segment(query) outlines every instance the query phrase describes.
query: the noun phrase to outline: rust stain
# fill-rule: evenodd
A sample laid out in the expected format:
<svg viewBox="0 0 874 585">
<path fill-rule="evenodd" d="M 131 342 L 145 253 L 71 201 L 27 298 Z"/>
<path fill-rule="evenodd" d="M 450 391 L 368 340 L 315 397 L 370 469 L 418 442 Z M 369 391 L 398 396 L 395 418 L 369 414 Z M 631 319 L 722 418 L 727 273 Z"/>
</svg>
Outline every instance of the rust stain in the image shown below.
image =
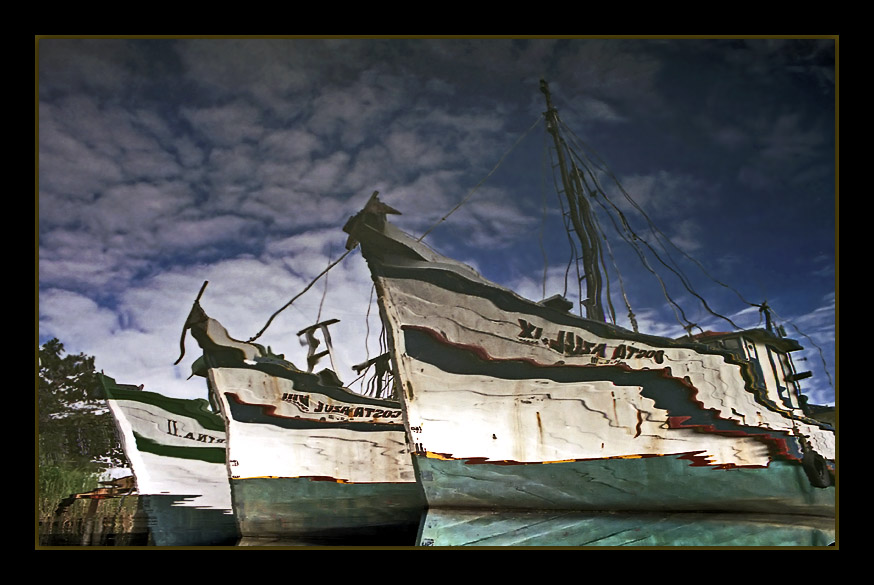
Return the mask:
<svg viewBox="0 0 874 585">
<path fill-rule="evenodd" d="M 311 481 L 316 481 L 333 482 L 341 484 L 348 484 L 353 483 L 343 479 L 335 478 L 328 476 L 298 476 L 302 479 L 308 479 Z"/>
<path fill-rule="evenodd" d="M 613 405 L 614 419 L 617 423 L 618 425 L 619 419 L 617 409 L 616 397 L 614 392 L 611 392 L 612 403 Z"/>
<path fill-rule="evenodd" d="M 232 478 L 236 480 L 261 479 L 307 479 L 311 481 L 329 482 L 333 482 L 341 484 L 351 484 L 356 483 L 344 479 L 327 476 L 277 476 L 268 475 L 264 476 L 247 476 L 243 477 L 235 476 Z"/>
<path fill-rule="evenodd" d="M 720 436 L 741 437 L 750 437 L 764 444 L 767 447 L 772 459 L 780 457 L 790 460 L 800 461 L 800 457 L 790 451 L 787 438 L 775 437 L 764 434 L 755 434 L 740 430 L 718 430 L 714 425 L 687 423 L 691 420 L 691 416 L 668 416 L 668 429 L 689 428 Z M 735 467 L 766 467 L 768 466 L 749 465 L 745 466 L 732 464 L 726 464 Z M 689 458 L 695 461 L 691 456 Z"/>
<path fill-rule="evenodd" d="M 545 367 L 559 366 L 564 363 L 547 364 L 529 357 L 507 358 L 496 358 L 490 355 L 486 348 L 480 346 L 457 343 L 450 341 L 442 332 L 438 332 L 423 326 L 406 324 L 401 326 L 401 330 L 413 330 L 422 332 L 430 336 L 439 343 L 450 347 L 463 349 L 472 353 L 484 361 L 499 362 L 512 362 L 525 363 L 538 367 Z M 721 356 L 725 363 L 731 364 L 739 367 L 744 381 L 744 388 L 756 397 L 757 402 L 764 404 L 770 408 L 785 413 L 790 412 L 766 397 L 761 389 L 757 388 L 754 382 L 753 364 L 744 360 L 740 360 L 731 355 L 724 355 L 719 352 L 707 351 L 703 354 Z M 674 375 L 670 366 L 665 366 L 649 370 L 657 372 L 660 377 L 677 382 L 686 387 L 691 393 L 690 402 L 701 409 L 705 409 L 705 405 L 698 397 L 699 390 L 688 376 L 681 378 Z M 609 367 L 631 372 L 636 370 L 624 362 L 607 366 L 603 364 L 574 364 L 568 367 L 588 369 L 589 368 Z"/>
<path fill-rule="evenodd" d="M 432 452 L 426 451 L 424 454 L 426 458 L 436 459 L 441 460 L 456 460 L 453 457 Z"/>
<path fill-rule="evenodd" d="M 702 451 L 679 453 L 645 454 L 619 455 L 615 456 L 545 461 L 524 462 L 507 460 L 490 460 L 484 457 L 458 458 L 443 454 L 426 451 L 422 455 L 428 458 L 449 461 L 461 461 L 469 465 L 503 465 L 507 466 L 524 465 L 542 465 L 591 461 L 620 459 L 625 460 L 631 460 L 661 457 L 675 457 L 693 462 L 691 466 L 700 467 L 709 467 L 717 469 L 764 468 L 768 465 L 744 465 L 730 464 L 714 465 L 709 463 L 706 458 L 701 456 Z"/>
</svg>

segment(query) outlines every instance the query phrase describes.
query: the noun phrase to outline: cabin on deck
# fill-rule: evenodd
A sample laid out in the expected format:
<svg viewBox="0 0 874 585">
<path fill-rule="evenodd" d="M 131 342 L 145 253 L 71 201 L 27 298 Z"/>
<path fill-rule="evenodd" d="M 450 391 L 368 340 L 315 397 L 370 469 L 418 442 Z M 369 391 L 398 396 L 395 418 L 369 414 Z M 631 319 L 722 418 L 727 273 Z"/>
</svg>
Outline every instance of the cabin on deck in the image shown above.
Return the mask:
<svg viewBox="0 0 874 585">
<path fill-rule="evenodd" d="M 795 411 L 799 415 L 808 414 L 806 399 L 802 394 L 799 381 L 813 375 L 809 371 L 797 372 L 790 353 L 804 348 L 797 341 L 776 335 L 766 329 L 751 329 L 746 331 L 725 333 L 715 332 L 707 332 L 693 336 L 694 340 L 721 351 L 727 351 L 739 359 L 749 362 L 752 366 L 755 388 L 766 392 L 767 397 L 775 403 Z"/>
</svg>

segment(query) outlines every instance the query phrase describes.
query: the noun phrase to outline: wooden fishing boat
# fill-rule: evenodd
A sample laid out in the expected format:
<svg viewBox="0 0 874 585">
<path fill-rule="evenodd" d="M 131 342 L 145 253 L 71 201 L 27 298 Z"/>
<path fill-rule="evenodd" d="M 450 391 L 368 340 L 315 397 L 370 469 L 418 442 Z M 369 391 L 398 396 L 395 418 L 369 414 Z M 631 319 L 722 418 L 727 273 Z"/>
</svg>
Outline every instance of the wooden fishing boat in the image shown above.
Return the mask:
<svg viewBox="0 0 874 585">
<path fill-rule="evenodd" d="M 234 506 L 244 544 L 331 545 L 413 545 L 424 507 L 424 496 L 416 480 L 399 402 L 389 397 L 365 396 L 345 388 L 332 370 L 305 371 L 257 344 L 232 339 L 220 322 L 207 316 L 199 303 L 199 294 L 186 324 L 204 352 L 194 365 L 195 373 L 207 377 L 211 398 L 218 404 L 227 426 L 229 470 Z M 325 323 L 300 333 L 311 338 Z M 319 354 L 311 352 L 308 361 L 314 367 Z"/>
<path fill-rule="evenodd" d="M 122 446 L 134 474 L 137 494 L 148 516 L 151 541 L 157 546 L 235 545 L 239 538 L 233 511 L 226 461 L 226 446 L 224 422 L 219 415 L 210 409 L 207 401 L 172 398 L 131 385 L 119 384 L 111 377 L 99 374 L 110 410 L 114 418 Z"/>
<path fill-rule="evenodd" d="M 798 383 L 807 374 L 796 372 L 790 354 L 803 348 L 769 323 L 766 328 L 671 338 L 643 334 L 605 321 L 599 267 L 601 237 L 582 183 L 591 179 L 558 132 L 560 122 L 545 83 L 547 128 L 553 135 L 573 228 L 581 246 L 586 288 L 586 317 L 570 314 L 571 304 L 558 296 L 536 303 L 485 279 L 471 267 L 441 255 L 387 221 L 387 215 L 399 213 L 373 195 L 365 208 L 346 223 L 349 250 L 360 245 L 376 286 L 382 319 L 389 335 L 394 374 L 399 387 L 418 476 L 425 493 L 430 517 L 453 518 L 449 511 L 470 509 L 608 511 L 647 513 L 711 512 L 835 517 L 835 429 L 810 415 Z"/>
</svg>

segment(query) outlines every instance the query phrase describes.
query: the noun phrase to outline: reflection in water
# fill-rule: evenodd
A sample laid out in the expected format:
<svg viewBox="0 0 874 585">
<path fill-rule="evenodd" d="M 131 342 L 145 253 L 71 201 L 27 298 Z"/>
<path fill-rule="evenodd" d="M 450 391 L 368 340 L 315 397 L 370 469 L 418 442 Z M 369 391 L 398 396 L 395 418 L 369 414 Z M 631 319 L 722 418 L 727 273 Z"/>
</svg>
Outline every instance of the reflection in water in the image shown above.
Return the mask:
<svg viewBox="0 0 874 585">
<path fill-rule="evenodd" d="M 72 494 L 60 502 L 50 519 L 41 519 L 39 526 L 39 546 L 141 546 L 149 544 L 148 521 L 137 496 L 133 495 L 134 487 L 133 477 L 125 477 L 86 493 Z"/>
<path fill-rule="evenodd" d="M 140 496 L 140 501 L 148 519 L 150 543 L 156 546 L 234 546 L 238 540 L 237 526 L 234 515 L 225 510 L 193 507 L 187 505 L 186 497 L 161 495 Z"/>
<path fill-rule="evenodd" d="M 39 546 L 236 546 L 238 538 L 234 516 L 222 510 L 184 506 L 190 498 L 184 496 L 119 494 L 101 496 L 75 493 L 61 503 L 50 521 L 42 522 L 39 527 Z"/>
<path fill-rule="evenodd" d="M 226 462 L 224 421 L 214 412 L 210 411 L 205 400 L 174 399 L 130 385 L 118 384 L 109 376 L 100 375 L 123 449 L 133 471 L 133 476 L 88 493 L 72 495 L 63 501 L 56 512 L 50 526 L 41 526 L 41 545 L 76 545 L 145 544 L 159 546 L 200 546 L 235 545 L 239 537 L 233 512 Z M 136 488 L 133 509 L 127 500 Z M 73 505 L 86 500 L 90 501 L 88 508 Z M 127 525 L 117 526 L 117 518 L 127 519 Z M 118 534 L 126 535 L 119 543 Z M 78 540 L 72 535 L 81 534 Z"/>
<path fill-rule="evenodd" d="M 421 516 L 421 522 L 397 522 L 398 511 L 407 512 L 403 493 L 396 494 L 385 509 L 395 522 L 359 523 L 357 532 L 350 532 L 348 517 L 356 508 L 343 505 L 338 491 L 348 487 L 336 482 L 315 482 L 298 477 L 300 483 L 268 481 L 235 482 L 235 489 L 256 489 L 266 503 L 261 510 L 242 506 L 234 513 L 226 464 L 224 422 L 205 408 L 204 401 L 180 401 L 118 385 L 108 378 L 110 404 L 135 475 L 107 482 L 91 491 L 69 495 L 60 502 L 50 519 L 39 522 L 39 546 L 336 546 L 564 546 L 577 547 L 650 546 L 654 547 L 783 546 L 827 546 L 836 542 L 835 516 L 823 515 L 752 513 L 646 513 L 472 510 L 432 509 Z M 284 526 L 293 518 L 299 519 L 301 506 L 309 511 L 311 523 L 307 532 L 250 531 L 242 539 L 237 525 L 248 513 Z M 345 522 L 327 520 L 342 517 Z M 281 493 L 270 492 L 280 486 Z"/>
<path fill-rule="evenodd" d="M 527 511 L 442 510 L 428 512 L 423 519 L 417 546 L 436 547 L 478 546 L 485 547 L 735 547 L 770 546 L 821 547 L 834 545 L 836 534 L 832 518 L 758 514 L 750 515 L 707 513 L 642 514 Z M 233 516 L 210 510 L 180 506 L 178 497 L 123 495 L 104 498 L 71 498 L 67 505 L 59 508 L 52 522 L 40 525 L 40 546 L 127 546 L 170 546 L 310 547 L 405 546 L 409 535 L 394 540 L 379 534 L 364 539 L 336 533 L 332 538 L 310 539 L 236 537 Z"/>
<path fill-rule="evenodd" d="M 334 371 L 326 368 L 318 372 L 299 370 L 294 364 L 258 345 L 234 340 L 217 320 L 210 318 L 196 300 L 186 324 L 205 353 L 195 372 L 208 377 L 211 399 L 219 406 L 227 427 L 227 450 L 233 505 L 243 538 L 274 544 L 284 542 L 318 545 L 413 545 L 425 502 L 421 485 L 417 482 L 404 427 L 401 405 L 398 399 L 360 394 L 345 387 Z M 382 388 L 388 374 L 378 365 L 387 363 L 388 355 L 355 367 L 363 373 L 375 366 L 377 382 L 374 388 Z M 318 328 L 330 350 L 327 326 L 336 320 L 328 320 L 302 331 L 314 352 L 319 342 L 311 335 Z M 321 354 L 312 353 L 307 364 L 312 371 Z"/>
<path fill-rule="evenodd" d="M 404 530 L 376 527 L 369 531 L 315 530 L 305 538 L 270 536 L 238 536 L 236 516 L 227 510 L 191 505 L 204 500 L 200 495 L 136 495 L 132 476 L 109 482 L 90 492 L 73 494 L 60 502 L 51 521 L 41 522 L 39 545 L 44 546 L 169 546 L 311 547 L 408 546 L 444 547 L 474 546 L 489 547 L 739 547 L 766 546 L 822 547 L 835 544 L 836 529 L 834 517 L 796 515 L 682 512 L 674 513 L 643 513 L 453 509 L 429 510 L 423 515 L 417 538 L 414 525 Z"/>
<path fill-rule="evenodd" d="M 419 542 L 419 546 L 491 546 L 634 547 L 815 546 L 829 546 L 835 542 L 836 531 L 834 517 L 797 515 L 687 512 L 641 513 L 555 511 L 536 510 L 514 511 L 444 509 L 428 511 L 423 521 Z"/>
</svg>

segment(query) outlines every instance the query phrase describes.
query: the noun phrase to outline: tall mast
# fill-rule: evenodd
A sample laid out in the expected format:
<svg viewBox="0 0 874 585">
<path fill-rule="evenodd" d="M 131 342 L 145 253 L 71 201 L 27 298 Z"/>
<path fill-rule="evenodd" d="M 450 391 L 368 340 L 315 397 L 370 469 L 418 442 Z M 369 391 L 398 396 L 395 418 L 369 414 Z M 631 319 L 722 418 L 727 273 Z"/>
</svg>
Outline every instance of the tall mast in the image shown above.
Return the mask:
<svg viewBox="0 0 874 585">
<path fill-rule="evenodd" d="M 595 227 L 589 202 L 580 182 L 578 167 L 571 161 L 570 170 L 565 156 L 567 147 L 559 132 L 559 120 L 557 110 L 553 107 L 547 82 L 541 79 L 540 86 L 546 98 L 547 109 L 546 113 L 547 129 L 554 139 L 564 193 L 569 205 L 569 214 L 573 227 L 582 247 L 582 256 L 586 285 L 587 298 L 581 301 L 586 309 L 586 315 L 589 319 L 601 321 L 605 320 L 601 297 L 601 286 L 602 278 L 599 266 L 600 249 L 599 232 Z"/>
</svg>

